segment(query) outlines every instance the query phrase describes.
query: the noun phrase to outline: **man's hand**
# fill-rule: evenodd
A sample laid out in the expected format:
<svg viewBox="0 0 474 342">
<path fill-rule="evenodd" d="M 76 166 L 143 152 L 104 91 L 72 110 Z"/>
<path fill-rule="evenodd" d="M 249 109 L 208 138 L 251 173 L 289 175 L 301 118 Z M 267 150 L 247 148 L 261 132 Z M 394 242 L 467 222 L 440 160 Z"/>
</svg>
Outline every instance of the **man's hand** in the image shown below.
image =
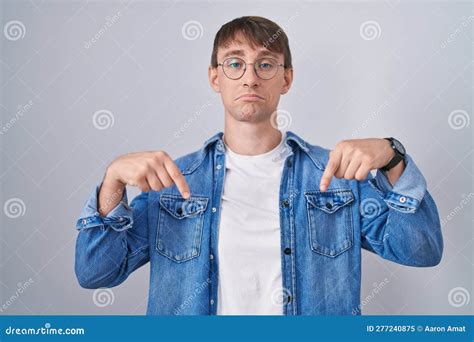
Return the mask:
<svg viewBox="0 0 474 342">
<path fill-rule="evenodd" d="M 184 198 L 189 198 L 190 191 L 184 177 L 177 166 L 165 151 L 159 151 L 157 152 L 139 152 L 127 154 L 119 157 L 108 168 L 106 176 L 112 181 L 120 182 L 124 185 L 137 186 L 142 192 L 147 192 L 152 190 L 159 191 L 164 188 L 176 184 L 179 191 Z"/>
<path fill-rule="evenodd" d="M 185 179 L 177 166 L 165 151 L 158 151 L 156 152 L 139 152 L 122 155 L 112 162 L 107 169 L 99 194 L 99 213 L 104 217 L 119 203 L 126 185 L 138 187 L 142 192 L 148 192 L 152 190 L 157 191 L 175 184 L 182 196 L 187 200 L 190 196 L 190 191 Z"/>
<path fill-rule="evenodd" d="M 388 164 L 395 155 L 395 151 L 392 148 L 388 140 L 381 138 L 370 138 L 368 139 L 362 139 L 344 140 L 338 143 L 335 147 L 329 154 L 330 157 L 320 183 L 320 190 L 324 192 L 329 186 L 332 177 L 336 176 L 337 178 L 354 179 L 361 181 L 365 179 L 371 170 L 381 168 Z"/>
</svg>

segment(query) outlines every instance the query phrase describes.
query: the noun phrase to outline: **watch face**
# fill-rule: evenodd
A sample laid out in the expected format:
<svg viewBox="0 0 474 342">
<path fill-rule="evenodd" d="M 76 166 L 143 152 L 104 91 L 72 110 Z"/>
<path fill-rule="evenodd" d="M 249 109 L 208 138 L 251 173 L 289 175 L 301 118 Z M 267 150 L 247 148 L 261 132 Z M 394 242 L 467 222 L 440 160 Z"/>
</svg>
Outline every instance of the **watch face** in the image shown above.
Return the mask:
<svg viewBox="0 0 474 342">
<path fill-rule="evenodd" d="M 404 147 L 398 140 L 394 139 L 393 140 L 393 144 L 396 150 L 400 152 L 401 154 L 405 155 L 405 151 Z"/>
</svg>

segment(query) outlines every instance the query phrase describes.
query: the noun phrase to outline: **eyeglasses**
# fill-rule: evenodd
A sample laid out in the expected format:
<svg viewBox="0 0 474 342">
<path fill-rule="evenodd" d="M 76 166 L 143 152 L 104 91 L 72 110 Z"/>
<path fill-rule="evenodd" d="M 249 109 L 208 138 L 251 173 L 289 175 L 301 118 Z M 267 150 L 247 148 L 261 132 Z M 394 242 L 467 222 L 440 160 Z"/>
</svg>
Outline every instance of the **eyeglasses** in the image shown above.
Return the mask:
<svg viewBox="0 0 474 342">
<path fill-rule="evenodd" d="M 247 63 L 242 59 L 238 57 L 231 57 L 224 60 L 223 63 L 218 63 L 218 66 L 222 66 L 223 71 L 226 77 L 233 80 L 237 80 L 241 78 L 244 74 L 246 70 L 247 66 L 253 64 L 256 75 L 260 78 L 264 80 L 272 79 L 276 75 L 278 71 L 278 67 L 284 67 L 284 64 L 278 64 L 278 61 L 272 58 L 262 58 L 255 61 L 255 63 Z"/>
</svg>

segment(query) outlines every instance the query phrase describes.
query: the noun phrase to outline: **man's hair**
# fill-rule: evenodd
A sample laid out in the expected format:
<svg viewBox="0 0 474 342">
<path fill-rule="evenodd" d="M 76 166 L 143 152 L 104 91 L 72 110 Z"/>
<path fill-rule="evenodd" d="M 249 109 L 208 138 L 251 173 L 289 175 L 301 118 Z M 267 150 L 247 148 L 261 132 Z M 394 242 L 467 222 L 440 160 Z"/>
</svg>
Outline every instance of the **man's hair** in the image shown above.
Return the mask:
<svg viewBox="0 0 474 342">
<path fill-rule="evenodd" d="M 234 39 L 237 33 L 241 33 L 254 49 L 257 46 L 261 46 L 275 53 L 282 53 L 284 57 L 284 64 L 285 68 L 292 67 L 292 59 L 287 36 L 281 27 L 269 19 L 257 16 L 244 16 L 235 19 L 223 25 L 219 30 L 215 36 L 211 58 L 211 67 L 218 67 L 217 54 L 218 48 L 225 46 Z"/>
</svg>

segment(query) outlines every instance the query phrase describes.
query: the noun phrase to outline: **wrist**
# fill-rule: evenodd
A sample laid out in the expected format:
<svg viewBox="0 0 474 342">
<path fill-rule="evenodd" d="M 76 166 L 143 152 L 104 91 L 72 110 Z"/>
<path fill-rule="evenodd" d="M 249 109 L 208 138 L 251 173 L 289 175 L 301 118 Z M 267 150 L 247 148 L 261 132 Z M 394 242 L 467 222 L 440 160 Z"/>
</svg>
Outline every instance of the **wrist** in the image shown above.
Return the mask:
<svg viewBox="0 0 474 342">
<path fill-rule="evenodd" d="M 102 184 L 103 187 L 115 189 L 120 188 L 124 188 L 126 184 L 123 183 L 118 177 L 113 167 L 113 162 L 106 170 Z"/>
</svg>

